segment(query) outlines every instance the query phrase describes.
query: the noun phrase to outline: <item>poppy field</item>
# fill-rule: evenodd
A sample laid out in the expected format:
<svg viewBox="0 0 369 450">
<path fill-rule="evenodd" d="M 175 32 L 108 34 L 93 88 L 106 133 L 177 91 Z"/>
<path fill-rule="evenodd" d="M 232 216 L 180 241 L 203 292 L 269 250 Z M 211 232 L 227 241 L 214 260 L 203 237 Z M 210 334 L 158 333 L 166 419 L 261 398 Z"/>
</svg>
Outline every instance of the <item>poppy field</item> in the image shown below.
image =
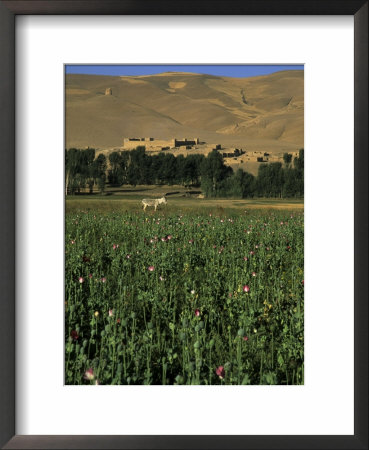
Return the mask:
<svg viewBox="0 0 369 450">
<path fill-rule="evenodd" d="M 183 214 L 162 210 L 148 212 L 134 211 L 101 213 L 79 210 L 66 214 L 65 234 L 65 384 L 153 385 L 295 385 L 304 383 L 304 230 L 303 211 L 258 210 L 229 213 L 218 211 Z"/>
</svg>

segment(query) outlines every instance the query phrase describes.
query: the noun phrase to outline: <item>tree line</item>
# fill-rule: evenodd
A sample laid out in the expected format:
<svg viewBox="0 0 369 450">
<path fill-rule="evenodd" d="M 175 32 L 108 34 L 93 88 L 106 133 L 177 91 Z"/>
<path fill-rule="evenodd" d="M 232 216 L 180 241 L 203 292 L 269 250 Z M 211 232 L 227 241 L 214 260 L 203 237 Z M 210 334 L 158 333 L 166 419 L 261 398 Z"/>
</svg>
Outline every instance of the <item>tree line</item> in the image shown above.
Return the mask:
<svg viewBox="0 0 369 450">
<path fill-rule="evenodd" d="M 65 163 L 66 185 L 66 194 L 80 193 L 86 186 L 92 194 L 94 186 L 98 187 L 100 193 L 104 192 L 107 183 L 112 186 L 165 184 L 170 185 L 179 184 L 189 187 L 200 187 L 207 197 L 226 197 L 241 198 L 264 197 L 284 198 L 289 197 L 304 197 L 304 149 L 299 150 L 299 156 L 292 159 L 292 154 L 284 153 L 283 162 L 261 163 L 256 177 L 240 169 L 235 171 L 230 167 L 225 165 L 223 157 L 216 149 L 207 155 L 195 154 L 186 156 L 180 155 L 176 157 L 170 153 L 160 153 L 156 155 L 150 155 L 145 152 L 145 147 L 140 146 L 130 151 L 117 151 L 110 153 L 108 159 L 102 154 L 95 156 L 95 149 L 82 150 L 73 148 L 66 151 Z"/>
<path fill-rule="evenodd" d="M 91 194 L 92 194 L 94 185 L 98 186 L 100 192 L 103 193 L 105 189 L 107 164 L 106 158 L 102 153 L 95 157 L 95 149 L 89 149 L 83 150 L 72 148 L 65 151 L 65 189 L 66 195 L 71 194 L 80 193 L 87 185 Z"/>
</svg>

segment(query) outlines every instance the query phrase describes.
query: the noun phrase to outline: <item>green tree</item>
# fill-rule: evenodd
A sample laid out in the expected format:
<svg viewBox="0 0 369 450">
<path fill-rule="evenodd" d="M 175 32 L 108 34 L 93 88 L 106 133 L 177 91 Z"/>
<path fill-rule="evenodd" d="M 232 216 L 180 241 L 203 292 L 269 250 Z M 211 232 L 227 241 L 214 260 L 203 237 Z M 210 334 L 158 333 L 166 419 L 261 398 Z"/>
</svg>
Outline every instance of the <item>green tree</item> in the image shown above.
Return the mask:
<svg viewBox="0 0 369 450">
<path fill-rule="evenodd" d="M 95 157 L 95 149 L 89 148 L 87 149 L 82 151 L 81 155 L 82 157 L 82 173 L 84 181 L 88 186 L 89 188 L 89 192 L 92 193 L 93 189 L 94 182 L 93 171 L 93 164 Z"/>
<path fill-rule="evenodd" d="M 283 193 L 283 197 L 294 197 L 299 195 L 298 192 L 298 182 L 297 177 L 296 170 L 291 168 L 288 168 L 284 170 L 284 178 Z"/>
<path fill-rule="evenodd" d="M 121 186 L 123 183 L 123 178 L 122 161 L 122 157 L 120 152 L 115 151 L 109 154 L 109 158 L 110 168 L 108 174 L 108 179 L 109 183 L 113 186 Z"/>
<path fill-rule="evenodd" d="M 303 148 L 299 150 L 299 156 L 294 158 L 294 165 L 297 170 L 302 171 L 304 170 L 304 150 Z"/>
<path fill-rule="evenodd" d="M 185 159 L 183 174 L 186 184 L 189 184 L 198 186 L 200 182 L 201 170 L 201 165 L 204 160 L 204 156 L 199 154 L 194 154 L 192 155 L 188 155 Z"/>
<path fill-rule="evenodd" d="M 289 167 L 290 163 L 291 165 L 292 158 L 292 154 L 286 153 L 283 154 L 283 159 L 286 167 Z"/>
<path fill-rule="evenodd" d="M 294 159 L 294 165 L 296 172 L 296 186 L 298 193 L 299 197 L 304 195 L 304 149 L 300 149 L 299 152 L 299 156 Z"/>
<path fill-rule="evenodd" d="M 282 165 L 280 162 L 274 162 L 276 163 L 264 164 L 259 167 L 257 179 L 256 184 L 258 196 L 271 197 L 282 197 L 283 190 L 284 176 Z"/>
<path fill-rule="evenodd" d="M 97 180 L 97 183 L 100 194 L 103 194 L 105 192 L 106 178 L 106 174 L 104 173 L 103 172 Z"/>
<path fill-rule="evenodd" d="M 208 155 L 203 161 L 201 167 L 201 185 L 207 197 L 217 197 L 220 186 L 220 183 L 228 177 L 232 175 L 233 171 L 231 167 L 225 166 L 222 155 L 218 151 L 214 150 L 208 154 Z"/>
<path fill-rule="evenodd" d="M 254 185 L 255 181 L 254 176 L 248 173 L 243 171 L 242 169 L 238 169 L 233 175 L 228 177 L 222 181 L 220 186 L 219 193 L 220 195 L 225 197 L 242 198 L 252 197 L 254 192 Z"/>
<path fill-rule="evenodd" d="M 74 184 L 74 179 L 79 170 L 79 150 L 73 148 L 70 149 L 65 151 L 65 193 L 67 196 L 69 192 L 74 193 L 72 187 Z"/>
<path fill-rule="evenodd" d="M 154 184 L 164 184 L 164 181 L 165 182 L 163 169 L 164 163 L 165 154 L 164 153 L 160 153 L 151 157 L 152 159 L 151 169 L 152 179 Z"/>
<path fill-rule="evenodd" d="M 176 178 L 177 168 L 177 160 L 175 156 L 173 154 L 167 153 L 165 156 L 163 163 L 163 172 L 164 178 L 166 183 L 170 185 L 174 184 Z"/>
<path fill-rule="evenodd" d="M 70 191 L 73 195 L 76 191 L 79 193 L 81 189 L 85 187 L 87 181 L 88 184 L 90 178 L 90 169 L 94 159 L 95 153 L 94 149 L 79 150 L 79 149 L 72 148 L 65 152 L 65 181 L 66 195 Z"/>
<path fill-rule="evenodd" d="M 106 176 L 107 163 L 105 155 L 101 154 L 99 154 L 97 158 L 94 160 L 92 168 L 94 183 L 97 184 L 98 188 L 100 192 L 104 192 L 105 188 Z"/>
<path fill-rule="evenodd" d="M 255 186 L 255 177 L 251 174 L 247 172 L 243 172 L 241 180 L 242 190 L 242 198 L 252 197 L 254 196 Z"/>
<path fill-rule="evenodd" d="M 128 160 L 127 177 L 128 184 L 135 186 L 144 182 L 145 178 L 145 146 L 139 146 L 135 149 L 130 151 Z"/>
</svg>

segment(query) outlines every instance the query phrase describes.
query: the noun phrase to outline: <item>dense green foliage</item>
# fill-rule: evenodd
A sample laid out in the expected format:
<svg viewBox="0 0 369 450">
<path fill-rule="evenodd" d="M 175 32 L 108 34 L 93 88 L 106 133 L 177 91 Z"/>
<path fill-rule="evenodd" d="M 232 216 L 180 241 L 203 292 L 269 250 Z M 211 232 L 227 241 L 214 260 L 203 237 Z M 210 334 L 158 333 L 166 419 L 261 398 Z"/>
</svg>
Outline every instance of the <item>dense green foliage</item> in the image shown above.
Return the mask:
<svg viewBox="0 0 369 450">
<path fill-rule="evenodd" d="M 87 185 L 89 188 L 90 193 L 92 193 L 94 184 L 98 185 L 100 192 L 104 192 L 106 179 L 106 171 L 107 167 L 105 155 L 100 154 L 95 159 L 95 149 L 91 149 L 81 150 L 73 148 L 65 152 L 65 183 L 66 193 L 70 192 L 71 194 L 78 192 Z"/>
<path fill-rule="evenodd" d="M 303 217 L 301 213 L 255 211 L 239 215 L 223 216 L 211 214 L 194 215 L 129 213 L 99 214 L 79 211 L 66 216 L 65 303 L 65 384 L 303 384 L 304 295 L 303 278 Z"/>
<path fill-rule="evenodd" d="M 94 149 L 82 150 L 71 149 L 66 152 L 66 185 L 70 193 L 79 192 L 80 188 L 88 185 L 91 193 L 94 184 L 98 185 L 100 191 L 103 192 L 106 173 L 109 184 L 113 186 L 129 185 L 176 184 L 191 186 L 200 186 L 207 197 L 225 197 L 242 198 L 263 197 L 285 198 L 290 197 L 304 197 L 304 150 L 300 150 L 299 157 L 295 158 L 292 166 L 292 155 L 285 153 L 284 158 L 284 167 L 281 162 L 267 163 L 261 163 L 257 178 L 241 169 L 234 172 L 231 167 L 225 165 L 222 155 L 215 149 L 206 156 L 198 154 L 176 157 L 170 153 L 160 153 L 156 155 L 148 155 L 145 151 L 145 147 L 138 147 L 134 150 L 110 153 L 109 158 L 110 166 L 108 170 L 105 156 L 101 154 L 94 160 L 95 153 Z"/>
</svg>

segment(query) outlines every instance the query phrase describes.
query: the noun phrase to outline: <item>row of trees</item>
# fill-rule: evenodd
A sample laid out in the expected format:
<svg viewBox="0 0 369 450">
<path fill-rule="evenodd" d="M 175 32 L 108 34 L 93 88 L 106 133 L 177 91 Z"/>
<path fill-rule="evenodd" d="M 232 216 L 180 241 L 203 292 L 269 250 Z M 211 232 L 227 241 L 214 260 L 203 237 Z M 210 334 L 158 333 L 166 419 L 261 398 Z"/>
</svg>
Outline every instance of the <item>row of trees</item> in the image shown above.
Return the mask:
<svg viewBox="0 0 369 450">
<path fill-rule="evenodd" d="M 251 174 L 239 169 L 235 172 L 229 167 L 225 165 L 222 156 L 216 151 L 211 152 L 204 161 L 201 168 L 201 187 L 207 197 L 234 197 L 239 198 L 256 197 L 303 197 L 304 193 L 304 150 L 300 149 L 298 157 L 294 158 L 293 163 L 291 154 L 286 153 L 283 158 L 284 162 L 264 163 L 259 166 L 258 175 L 255 177 Z"/>
<path fill-rule="evenodd" d="M 96 159 L 94 149 L 81 150 L 73 149 L 66 151 L 66 193 L 79 193 L 81 189 L 87 186 L 92 194 L 94 185 L 98 186 L 100 192 L 104 192 L 106 181 L 113 186 L 145 184 L 181 184 L 187 186 L 201 187 L 206 197 L 229 197 L 244 198 L 257 196 L 266 197 L 302 197 L 304 193 L 304 150 L 300 149 L 299 156 L 292 161 L 292 155 L 287 153 L 283 157 L 284 163 L 278 162 L 261 164 L 256 177 L 240 169 L 234 172 L 231 167 L 225 165 L 222 155 L 215 149 L 206 156 L 197 154 L 186 156 L 181 155 L 177 157 L 169 153 L 162 153 L 151 156 L 146 153 L 144 147 L 138 147 L 134 150 L 121 152 L 112 152 L 109 156 L 109 169 L 105 156 L 100 153 Z"/>
<path fill-rule="evenodd" d="M 82 150 L 71 148 L 65 152 L 65 187 L 66 195 L 78 193 L 87 186 L 92 194 L 94 185 L 98 186 L 100 192 L 104 192 L 105 188 L 107 164 L 106 158 L 103 154 L 99 154 L 97 158 L 95 158 L 95 149 L 90 149 Z"/>
<path fill-rule="evenodd" d="M 196 154 L 185 157 L 182 154 L 177 157 L 169 153 L 160 153 L 157 155 L 149 156 L 145 151 L 145 147 L 138 146 L 135 150 L 120 152 L 114 152 L 109 155 L 110 168 L 108 172 L 108 182 L 114 186 L 120 186 L 124 184 L 136 185 L 139 184 L 177 184 L 199 186 L 200 184 L 201 172 L 200 168 L 205 158 L 203 155 Z"/>
</svg>

